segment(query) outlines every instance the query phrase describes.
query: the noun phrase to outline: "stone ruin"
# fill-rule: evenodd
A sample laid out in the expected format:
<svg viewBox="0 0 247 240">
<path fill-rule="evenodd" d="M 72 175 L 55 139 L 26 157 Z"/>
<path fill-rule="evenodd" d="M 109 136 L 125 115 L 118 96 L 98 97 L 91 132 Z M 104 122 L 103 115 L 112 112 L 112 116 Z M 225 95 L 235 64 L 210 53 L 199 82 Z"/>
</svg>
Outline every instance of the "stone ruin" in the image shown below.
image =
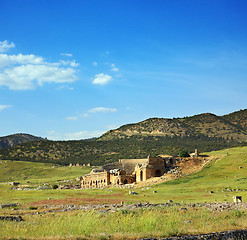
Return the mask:
<svg viewBox="0 0 247 240">
<path fill-rule="evenodd" d="M 242 201 L 242 196 L 233 196 L 233 202 L 237 203 L 241 203 Z"/>
<path fill-rule="evenodd" d="M 120 159 L 119 162 L 108 164 L 93 170 L 88 174 L 83 177 L 81 183 L 81 188 L 103 188 L 109 185 L 119 185 L 137 183 L 141 182 L 153 177 L 159 177 L 169 170 L 176 161 L 176 159 L 170 156 L 164 157 L 159 156 L 155 157 L 148 156 L 146 159 Z"/>
</svg>

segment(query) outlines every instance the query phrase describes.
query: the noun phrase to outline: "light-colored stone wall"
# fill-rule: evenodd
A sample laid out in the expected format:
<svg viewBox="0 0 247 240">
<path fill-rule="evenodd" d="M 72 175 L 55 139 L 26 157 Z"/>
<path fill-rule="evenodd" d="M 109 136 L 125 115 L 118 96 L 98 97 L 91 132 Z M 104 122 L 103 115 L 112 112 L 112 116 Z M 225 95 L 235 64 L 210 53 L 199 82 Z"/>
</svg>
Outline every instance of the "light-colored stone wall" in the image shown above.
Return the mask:
<svg viewBox="0 0 247 240">
<path fill-rule="evenodd" d="M 138 164 L 144 164 L 148 162 L 148 159 L 146 158 L 144 159 L 120 159 L 119 162 L 121 164 L 121 168 L 125 171 L 127 172 L 125 173 L 129 175 L 132 174 L 135 169 L 135 166 Z"/>
<path fill-rule="evenodd" d="M 118 163 L 109 164 L 99 169 L 93 169 L 90 174 L 86 175 L 81 182 L 81 188 L 100 188 L 108 186 L 106 185 L 110 185 L 129 184 L 135 182 L 141 182 L 153 177 L 160 177 L 166 172 L 169 167 L 173 165 L 173 161 L 170 157 L 165 159 L 161 157 L 152 157 L 149 156 L 145 159 L 120 159 Z"/>
<path fill-rule="evenodd" d="M 81 188 L 101 188 L 105 187 L 110 184 L 110 176 L 109 172 L 105 171 L 101 172 L 93 172 L 93 171 L 89 174 L 85 175 L 81 182 Z"/>
</svg>

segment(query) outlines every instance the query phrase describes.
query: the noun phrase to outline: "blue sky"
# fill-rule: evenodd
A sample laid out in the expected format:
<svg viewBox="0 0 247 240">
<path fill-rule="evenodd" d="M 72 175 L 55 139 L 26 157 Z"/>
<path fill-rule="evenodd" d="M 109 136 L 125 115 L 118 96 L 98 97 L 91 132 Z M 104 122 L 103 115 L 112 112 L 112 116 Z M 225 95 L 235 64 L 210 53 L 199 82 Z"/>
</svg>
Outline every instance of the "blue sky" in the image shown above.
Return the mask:
<svg viewBox="0 0 247 240">
<path fill-rule="evenodd" d="M 128 123 L 138 122 L 151 117 L 161 117 L 168 118 L 189 116 L 205 112 L 209 112 L 221 115 L 247 108 L 247 2 L 243 0 L 136 0 L 89 0 L 38 0 L 0 0 L 0 136 L 22 132 L 44 137 L 63 140 L 96 137 L 107 131 Z"/>
</svg>

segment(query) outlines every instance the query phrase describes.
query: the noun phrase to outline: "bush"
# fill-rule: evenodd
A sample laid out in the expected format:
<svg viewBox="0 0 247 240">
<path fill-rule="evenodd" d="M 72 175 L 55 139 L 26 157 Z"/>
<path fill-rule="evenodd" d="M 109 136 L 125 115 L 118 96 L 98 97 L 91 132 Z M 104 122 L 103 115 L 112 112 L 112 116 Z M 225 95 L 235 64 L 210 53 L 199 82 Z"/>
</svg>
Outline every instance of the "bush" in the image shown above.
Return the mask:
<svg viewBox="0 0 247 240">
<path fill-rule="evenodd" d="M 58 184 L 57 186 L 56 184 L 52 186 L 52 189 L 57 189 L 58 188 Z"/>
<path fill-rule="evenodd" d="M 179 152 L 179 157 L 189 157 L 190 156 L 188 152 L 185 150 L 183 150 Z"/>
</svg>

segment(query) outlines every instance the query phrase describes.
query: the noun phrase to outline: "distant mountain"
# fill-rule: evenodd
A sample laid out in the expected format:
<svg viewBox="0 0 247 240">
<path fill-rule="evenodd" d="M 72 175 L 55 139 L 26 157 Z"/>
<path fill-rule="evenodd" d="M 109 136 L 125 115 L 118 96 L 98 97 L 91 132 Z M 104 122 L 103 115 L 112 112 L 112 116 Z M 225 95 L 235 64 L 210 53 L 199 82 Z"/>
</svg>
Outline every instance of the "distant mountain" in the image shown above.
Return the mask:
<svg viewBox="0 0 247 240">
<path fill-rule="evenodd" d="M 15 146 L 7 149 L 0 149 L 0 159 L 5 160 L 15 160 L 57 163 L 66 165 L 71 163 L 90 164 L 96 166 L 104 165 L 111 162 L 115 162 L 121 159 L 145 158 L 149 155 L 155 156 L 159 154 L 168 155 L 178 155 L 179 151 L 184 150 L 192 153 L 196 147 L 201 152 L 207 152 L 221 149 L 247 145 L 247 110 L 242 110 L 223 116 L 219 116 L 209 113 L 200 114 L 190 117 L 168 119 L 166 118 L 151 118 L 138 123 L 124 125 L 117 129 L 109 131 L 104 134 L 99 138 L 75 141 L 39 141 L 44 139 L 25 134 L 18 134 L 0 138 L 0 144 L 5 144 L 4 147 Z"/>
<path fill-rule="evenodd" d="M 184 137 L 193 137 L 202 136 L 229 139 L 235 140 L 239 142 L 243 142 L 247 141 L 247 110 L 244 110 L 236 112 L 223 116 L 218 116 L 210 113 L 206 113 L 197 115 L 190 117 L 169 119 L 165 118 L 151 118 L 141 122 L 134 124 L 130 124 L 122 126 L 115 130 L 111 130 L 101 136 L 99 140 L 107 140 L 128 138 L 132 136 L 166 136 L 171 137 L 175 136 Z"/>
<path fill-rule="evenodd" d="M 247 109 L 243 110 L 237 111 L 223 116 L 221 117 L 228 121 L 241 128 L 246 131 L 247 131 Z"/>
<path fill-rule="evenodd" d="M 0 149 L 3 149 L 15 146 L 19 144 L 34 141 L 39 141 L 46 140 L 43 138 L 34 136 L 29 134 L 19 133 L 20 134 L 15 134 L 2 137 L 0 137 Z"/>
</svg>

